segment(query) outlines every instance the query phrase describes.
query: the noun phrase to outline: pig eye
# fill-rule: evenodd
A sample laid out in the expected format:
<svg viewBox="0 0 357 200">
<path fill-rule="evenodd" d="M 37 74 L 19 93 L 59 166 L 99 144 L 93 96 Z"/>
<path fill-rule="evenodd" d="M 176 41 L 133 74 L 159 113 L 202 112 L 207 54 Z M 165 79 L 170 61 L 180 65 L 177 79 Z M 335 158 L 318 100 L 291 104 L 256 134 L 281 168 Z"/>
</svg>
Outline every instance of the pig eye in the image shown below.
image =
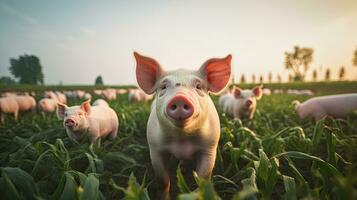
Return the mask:
<svg viewBox="0 0 357 200">
<path fill-rule="evenodd" d="M 168 87 L 165 85 L 162 85 L 160 88 L 162 89 L 160 90 L 164 90 Z"/>
<path fill-rule="evenodd" d="M 202 87 L 201 83 L 197 83 L 196 88 L 196 89 L 201 90 L 202 88 Z"/>
</svg>

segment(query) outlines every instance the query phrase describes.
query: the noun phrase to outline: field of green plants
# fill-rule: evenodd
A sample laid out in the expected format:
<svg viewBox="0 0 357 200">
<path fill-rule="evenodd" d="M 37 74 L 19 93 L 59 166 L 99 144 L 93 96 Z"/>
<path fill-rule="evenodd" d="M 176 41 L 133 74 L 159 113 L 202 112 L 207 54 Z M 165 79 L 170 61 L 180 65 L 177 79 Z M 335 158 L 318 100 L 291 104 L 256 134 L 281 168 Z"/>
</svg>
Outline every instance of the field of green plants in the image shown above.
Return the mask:
<svg viewBox="0 0 357 200">
<path fill-rule="evenodd" d="M 200 180 L 192 171 L 186 169 L 184 163 L 179 164 L 180 168 L 175 168 L 178 162 L 172 161 L 173 177 L 178 178 L 172 189 L 178 199 L 318 199 L 357 199 L 357 116 L 354 112 L 344 120 L 336 120 L 328 118 L 318 122 L 299 119 L 291 105 L 293 99 L 303 100 L 308 97 L 287 95 L 264 96 L 258 103 L 258 108 L 252 126 L 231 119 L 219 112 L 222 129 L 214 172 L 211 181 Z M 150 104 L 128 102 L 127 95 L 121 95 L 116 101 L 110 102 L 111 107 L 118 113 L 120 124 L 118 137 L 114 140 L 102 140 L 102 146 L 91 151 L 87 142 L 76 143 L 68 138 L 62 124 L 54 114 L 44 117 L 38 113 L 29 113 L 21 115 L 18 124 L 8 117 L 6 125 L 0 125 L 0 195 L 2 199 L 156 199 L 156 183 L 150 161 L 146 137 L 146 123 L 150 110 Z M 328 89 L 322 86 L 323 94 L 329 93 Z M 69 105 L 79 104 L 79 101 L 69 101 Z M 216 103 L 218 98 L 212 97 Z"/>
</svg>

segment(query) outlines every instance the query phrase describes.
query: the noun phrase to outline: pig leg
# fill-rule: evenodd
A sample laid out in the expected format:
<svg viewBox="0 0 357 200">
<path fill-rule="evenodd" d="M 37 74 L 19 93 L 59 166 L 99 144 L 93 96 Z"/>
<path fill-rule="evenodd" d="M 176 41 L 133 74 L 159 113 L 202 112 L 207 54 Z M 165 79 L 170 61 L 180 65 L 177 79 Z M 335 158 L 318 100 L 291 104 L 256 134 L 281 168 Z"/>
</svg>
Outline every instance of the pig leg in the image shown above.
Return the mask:
<svg viewBox="0 0 357 200">
<path fill-rule="evenodd" d="M 317 121 L 318 121 L 322 119 L 326 116 L 327 116 L 327 113 L 323 111 L 318 111 L 314 113 L 313 116 L 316 122 Z"/>
<path fill-rule="evenodd" d="M 4 124 L 5 122 L 5 118 L 4 113 L 0 113 L 1 123 Z"/>
<path fill-rule="evenodd" d="M 168 160 L 168 155 L 155 151 L 154 151 L 150 149 L 150 156 L 153 168 L 157 178 L 158 186 L 158 195 L 159 199 L 169 199 L 170 181 L 170 180 L 167 168 L 168 168 L 166 164 L 165 164 Z"/>
<path fill-rule="evenodd" d="M 215 162 L 216 156 L 216 147 L 207 151 L 203 151 L 200 155 L 198 159 L 198 161 L 196 169 L 198 176 L 202 178 L 207 180 L 210 179 Z"/>
<path fill-rule="evenodd" d="M 113 141 L 117 136 L 118 130 L 118 126 L 115 126 L 113 131 L 111 132 L 110 137 Z"/>
<path fill-rule="evenodd" d="M 14 114 L 15 121 L 18 122 L 18 111 L 15 111 Z"/>
</svg>

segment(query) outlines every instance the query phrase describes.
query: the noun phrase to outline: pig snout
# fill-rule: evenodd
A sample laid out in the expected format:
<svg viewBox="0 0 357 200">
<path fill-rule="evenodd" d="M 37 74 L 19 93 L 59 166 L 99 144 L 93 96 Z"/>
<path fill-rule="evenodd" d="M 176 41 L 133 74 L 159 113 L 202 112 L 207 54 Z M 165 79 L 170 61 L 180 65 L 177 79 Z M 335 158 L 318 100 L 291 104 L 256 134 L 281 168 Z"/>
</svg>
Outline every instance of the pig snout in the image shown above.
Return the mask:
<svg viewBox="0 0 357 200">
<path fill-rule="evenodd" d="M 166 113 L 167 111 L 168 116 L 175 120 L 185 120 L 192 116 L 194 112 L 194 108 L 193 105 L 188 98 L 182 95 L 177 95 L 171 99 L 168 104 L 166 108 Z"/>
<path fill-rule="evenodd" d="M 64 124 L 66 124 L 64 125 L 68 127 L 72 127 L 76 126 L 76 124 L 75 120 L 71 119 L 66 119 Z"/>
<path fill-rule="evenodd" d="M 252 100 L 247 100 L 246 102 L 246 106 L 249 108 L 252 104 L 253 103 Z"/>
</svg>

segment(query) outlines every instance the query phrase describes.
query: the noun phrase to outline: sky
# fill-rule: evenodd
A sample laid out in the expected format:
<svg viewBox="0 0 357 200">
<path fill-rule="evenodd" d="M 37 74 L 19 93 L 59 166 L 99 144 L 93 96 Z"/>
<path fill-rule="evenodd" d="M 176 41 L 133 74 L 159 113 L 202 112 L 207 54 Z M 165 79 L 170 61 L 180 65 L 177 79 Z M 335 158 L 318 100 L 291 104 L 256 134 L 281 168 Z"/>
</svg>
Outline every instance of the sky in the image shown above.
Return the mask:
<svg viewBox="0 0 357 200">
<path fill-rule="evenodd" d="M 293 50 L 293 45 L 314 48 L 313 62 L 309 72 L 316 68 L 322 75 L 327 67 L 332 69 L 332 75 L 335 79 L 339 68 L 345 65 L 348 79 L 357 79 L 357 67 L 352 66 L 353 53 L 357 47 L 357 0 L 351 0 L 270 0 L 194 1 L 182 0 L 142 1 L 134 0 L 126 1 L 112 0 L 100 1 L 68 0 L 58 1 L 36 0 L 27 1 L 15 0 L 0 0 L 0 76 L 9 76 L 9 58 L 15 58 L 22 54 L 33 54 L 40 57 L 46 84 L 93 84 L 97 75 L 102 75 L 105 84 L 119 85 L 126 84 L 136 84 L 133 51 L 155 58 L 167 70 L 182 68 L 198 69 L 208 59 L 214 57 L 223 57 L 231 53 L 233 57 L 232 64 L 235 80 L 244 74 L 249 82 L 253 73 L 267 79 L 268 73 L 272 72 L 275 80 L 277 74 L 281 74 L 286 81 L 288 74 L 284 67 L 284 52 Z M 307 76 L 312 77 L 310 72 Z"/>
</svg>

